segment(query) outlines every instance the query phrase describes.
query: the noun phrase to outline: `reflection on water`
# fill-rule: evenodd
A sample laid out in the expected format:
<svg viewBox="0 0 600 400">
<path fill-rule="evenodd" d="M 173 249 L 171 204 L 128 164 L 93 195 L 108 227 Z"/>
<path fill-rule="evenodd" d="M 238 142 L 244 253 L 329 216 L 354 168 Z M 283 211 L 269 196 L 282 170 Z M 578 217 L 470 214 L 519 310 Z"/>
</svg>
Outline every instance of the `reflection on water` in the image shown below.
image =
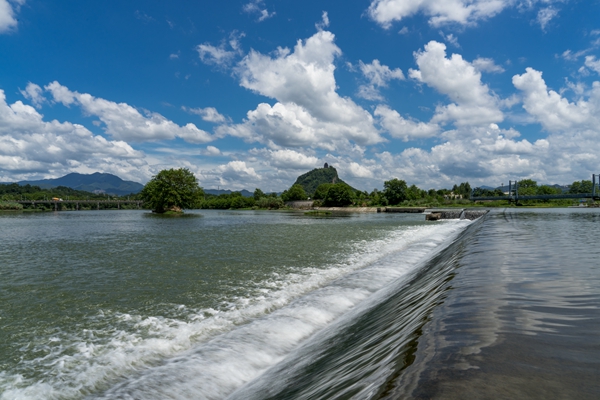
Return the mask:
<svg viewBox="0 0 600 400">
<path fill-rule="evenodd" d="M 600 398 L 600 250 L 597 245 L 600 209 L 497 210 L 475 222 L 457 220 L 428 223 L 414 215 L 354 215 L 311 218 L 299 213 L 278 213 L 205 211 L 203 218 L 168 218 L 135 212 L 62 213 L 2 218 L 0 226 L 11 232 L 0 247 L 0 337 L 10 339 L 0 343 L 0 399 L 126 398 L 221 399 L 349 399 L 405 398 L 476 399 Z"/>
<path fill-rule="evenodd" d="M 420 339 L 415 361 L 393 384 L 394 388 L 388 395 L 392 398 L 600 398 L 600 342 L 600 250 L 597 245 L 600 214 L 597 210 L 507 210 L 489 215 L 477 234 L 467 239 L 465 249 L 447 298 L 434 312 Z"/>
</svg>

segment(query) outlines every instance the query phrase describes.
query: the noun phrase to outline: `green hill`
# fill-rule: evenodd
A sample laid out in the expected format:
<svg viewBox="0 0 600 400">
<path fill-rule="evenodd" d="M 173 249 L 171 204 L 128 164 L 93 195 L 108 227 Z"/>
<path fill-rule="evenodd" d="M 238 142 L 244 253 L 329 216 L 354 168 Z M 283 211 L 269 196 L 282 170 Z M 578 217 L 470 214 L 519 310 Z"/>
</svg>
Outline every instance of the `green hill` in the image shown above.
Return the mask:
<svg viewBox="0 0 600 400">
<path fill-rule="evenodd" d="M 110 174 L 97 172 L 92 174 L 71 173 L 62 177 L 54 179 L 48 179 L 33 181 L 24 181 L 16 182 L 20 185 L 27 185 L 38 186 L 43 189 L 48 189 L 62 186 L 81 191 L 112 194 L 121 196 L 140 192 L 144 186 L 139 183 L 131 181 L 125 181 L 117 176 Z"/>
<path fill-rule="evenodd" d="M 302 186 L 308 195 L 312 195 L 320 184 L 327 183 L 346 183 L 339 178 L 337 171 L 333 166 L 327 166 L 327 163 L 325 168 L 317 168 L 304 174 L 299 176 L 294 184 L 298 184 Z"/>
</svg>

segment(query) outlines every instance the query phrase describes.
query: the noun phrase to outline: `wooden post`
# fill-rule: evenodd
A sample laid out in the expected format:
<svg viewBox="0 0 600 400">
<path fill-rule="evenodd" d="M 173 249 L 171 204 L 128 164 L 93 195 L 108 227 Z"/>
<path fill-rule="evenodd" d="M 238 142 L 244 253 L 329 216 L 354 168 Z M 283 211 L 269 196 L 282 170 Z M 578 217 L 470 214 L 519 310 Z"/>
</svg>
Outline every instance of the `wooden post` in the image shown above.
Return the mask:
<svg viewBox="0 0 600 400">
<path fill-rule="evenodd" d="M 97 203 L 97 210 L 99 210 L 99 200 Z"/>
</svg>

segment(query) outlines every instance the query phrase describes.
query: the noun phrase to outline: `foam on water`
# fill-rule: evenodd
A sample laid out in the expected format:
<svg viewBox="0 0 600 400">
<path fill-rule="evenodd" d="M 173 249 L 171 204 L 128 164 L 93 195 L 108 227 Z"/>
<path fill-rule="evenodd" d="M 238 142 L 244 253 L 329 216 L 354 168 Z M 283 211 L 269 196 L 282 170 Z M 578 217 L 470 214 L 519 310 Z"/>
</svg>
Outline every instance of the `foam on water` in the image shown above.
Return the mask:
<svg viewBox="0 0 600 400">
<path fill-rule="evenodd" d="M 84 329 L 76 335 L 58 332 L 51 336 L 39 338 L 37 345 L 44 348 L 46 355 L 37 359 L 24 362 L 23 369 L 44 370 L 43 380 L 29 381 L 18 373 L 0 372 L 1 400 L 16 399 L 50 399 L 79 398 L 102 392 L 101 399 L 223 398 L 282 360 L 302 342 L 390 283 L 409 274 L 435 249 L 447 243 L 471 222 L 454 220 L 435 224 L 400 229 L 391 233 L 386 239 L 359 243 L 346 259 L 323 269 L 305 268 L 293 274 L 276 274 L 267 282 L 263 282 L 257 295 L 248 288 L 248 296 L 231 299 L 228 306 L 221 310 L 207 309 L 193 310 L 180 306 L 182 318 L 148 317 L 102 311 L 92 318 L 104 328 Z"/>
</svg>

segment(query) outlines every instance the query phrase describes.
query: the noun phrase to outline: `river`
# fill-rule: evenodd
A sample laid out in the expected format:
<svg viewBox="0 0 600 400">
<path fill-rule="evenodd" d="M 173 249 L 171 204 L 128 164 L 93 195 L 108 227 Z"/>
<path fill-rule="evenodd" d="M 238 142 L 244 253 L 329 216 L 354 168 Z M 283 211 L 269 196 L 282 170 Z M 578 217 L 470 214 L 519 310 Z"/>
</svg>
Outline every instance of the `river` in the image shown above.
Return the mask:
<svg viewBox="0 0 600 400">
<path fill-rule="evenodd" d="M 0 214 L 0 399 L 229 399 L 533 398 L 600 398 L 600 250 L 597 243 L 600 211 L 592 209 L 499 209 L 476 221 L 454 220 L 427 222 L 418 214 L 352 214 L 327 217 L 307 216 L 301 213 L 246 211 L 195 210 L 182 217 L 163 217 L 137 210 Z"/>
</svg>

